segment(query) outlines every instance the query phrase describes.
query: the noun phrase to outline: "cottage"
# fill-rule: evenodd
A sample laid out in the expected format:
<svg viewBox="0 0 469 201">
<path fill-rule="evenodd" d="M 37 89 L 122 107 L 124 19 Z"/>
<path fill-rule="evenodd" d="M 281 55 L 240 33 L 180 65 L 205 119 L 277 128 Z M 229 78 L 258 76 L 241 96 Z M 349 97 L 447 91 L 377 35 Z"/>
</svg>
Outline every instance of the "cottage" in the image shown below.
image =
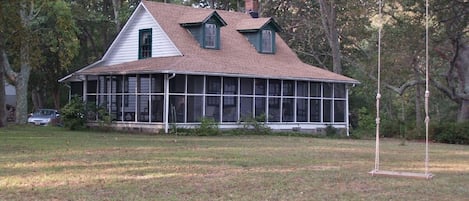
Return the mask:
<svg viewBox="0 0 469 201">
<path fill-rule="evenodd" d="M 303 63 L 280 37 L 277 33 L 282 30 L 273 18 L 260 18 L 253 14 L 194 8 L 186 6 L 146 1 L 142 1 L 138 6 L 107 51 L 100 60 L 59 80 L 70 85 L 73 94 L 79 94 L 84 100 L 106 108 L 111 115 L 114 127 L 159 130 L 168 131 L 170 125 L 192 127 L 200 124 L 201 118 L 212 118 L 219 123 L 220 128 L 237 128 L 244 119 L 264 116 L 266 124 L 273 129 L 299 129 L 312 130 L 324 128 L 328 125 L 348 130 L 348 91 L 350 86 L 358 82 L 353 79 Z M 247 5 L 246 10 L 253 10 Z"/>
</svg>

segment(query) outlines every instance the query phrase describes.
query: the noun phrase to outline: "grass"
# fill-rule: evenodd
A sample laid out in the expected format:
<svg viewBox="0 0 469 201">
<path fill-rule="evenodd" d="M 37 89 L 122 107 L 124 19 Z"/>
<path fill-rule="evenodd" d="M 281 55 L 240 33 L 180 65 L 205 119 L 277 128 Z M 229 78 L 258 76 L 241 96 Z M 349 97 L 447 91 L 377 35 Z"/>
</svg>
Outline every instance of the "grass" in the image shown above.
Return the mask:
<svg viewBox="0 0 469 201">
<path fill-rule="evenodd" d="M 466 200 L 469 196 L 469 146 L 438 144 L 430 144 L 430 171 L 436 176 L 431 180 L 400 178 L 372 177 L 366 173 L 374 167 L 374 140 L 323 139 L 304 137 L 272 136 L 246 136 L 190 137 L 159 135 L 141 135 L 133 134 L 67 131 L 61 128 L 28 126 L 0 129 L 0 200 Z M 424 143 L 410 142 L 401 147 L 399 140 L 383 140 L 381 146 L 381 169 L 386 170 L 423 172 Z"/>
</svg>

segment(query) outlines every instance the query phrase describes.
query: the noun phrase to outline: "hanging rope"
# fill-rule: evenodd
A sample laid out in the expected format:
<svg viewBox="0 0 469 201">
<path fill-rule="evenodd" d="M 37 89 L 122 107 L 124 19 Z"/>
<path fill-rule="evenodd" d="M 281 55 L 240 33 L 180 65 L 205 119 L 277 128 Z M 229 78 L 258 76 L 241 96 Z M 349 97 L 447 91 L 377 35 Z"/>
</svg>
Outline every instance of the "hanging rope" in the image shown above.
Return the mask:
<svg viewBox="0 0 469 201">
<path fill-rule="evenodd" d="M 426 0 L 426 5 L 425 22 L 426 28 L 425 26 L 426 32 L 426 37 L 425 35 L 426 41 L 425 39 L 426 45 L 425 43 L 426 49 L 425 48 L 426 56 L 425 66 L 426 72 L 426 81 L 425 102 L 425 111 L 426 117 L 425 116 L 426 137 L 425 160 L 425 175 L 428 175 L 428 171 L 429 155 L 428 151 L 429 147 L 428 145 L 429 127 L 430 118 L 429 117 L 429 98 L 430 94 L 429 89 L 429 41 L 429 4 L 428 0 Z"/>
<path fill-rule="evenodd" d="M 381 36 L 383 24 L 382 11 L 382 0 L 380 0 L 379 3 L 379 12 L 378 43 L 378 53 L 377 74 L 377 85 L 376 106 L 376 134 L 375 161 L 375 171 L 379 170 L 379 152 L 380 146 L 379 148 L 380 143 L 379 139 L 380 131 L 380 113 L 381 83 Z"/>
</svg>

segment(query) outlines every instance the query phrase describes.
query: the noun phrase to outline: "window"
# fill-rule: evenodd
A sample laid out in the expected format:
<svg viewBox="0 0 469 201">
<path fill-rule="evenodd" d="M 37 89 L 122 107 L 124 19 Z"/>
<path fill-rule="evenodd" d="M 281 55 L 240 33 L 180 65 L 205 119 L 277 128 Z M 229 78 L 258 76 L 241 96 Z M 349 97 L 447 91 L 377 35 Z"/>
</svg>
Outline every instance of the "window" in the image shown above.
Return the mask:
<svg viewBox="0 0 469 201">
<path fill-rule="evenodd" d="M 273 41 L 272 30 L 262 30 L 261 41 L 262 41 L 261 48 L 261 52 L 266 53 L 273 53 Z"/>
<path fill-rule="evenodd" d="M 205 25 L 205 44 L 204 42 L 205 48 L 216 48 L 217 34 L 217 28 L 215 24 L 212 24 L 208 23 L 206 24 Z"/>
<path fill-rule="evenodd" d="M 141 29 L 143 30 L 139 30 L 139 59 L 143 59 L 148 58 L 152 56 L 152 29 Z"/>
</svg>

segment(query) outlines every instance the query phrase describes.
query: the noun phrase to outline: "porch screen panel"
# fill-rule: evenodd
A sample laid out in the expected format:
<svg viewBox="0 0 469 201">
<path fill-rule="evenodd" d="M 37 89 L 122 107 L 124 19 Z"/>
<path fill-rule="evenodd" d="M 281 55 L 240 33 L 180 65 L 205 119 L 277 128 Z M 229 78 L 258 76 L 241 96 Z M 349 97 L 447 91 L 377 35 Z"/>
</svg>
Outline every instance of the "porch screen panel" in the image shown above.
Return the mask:
<svg viewBox="0 0 469 201">
<path fill-rule="evenodd" d="M 323 100 L 323 122 L 332 122 L 333 111 L 332 110 L 333 106 L 332 108 L 332 100 Z"/>
<path fill-rule="evenodd" d="M 346 95 L 345 90 L 345 84 L 341 84 L 338 83 L 334 84 L 334 98 L 345 98 Z"/>
<path fill-rule="evenodd" d="M 151 75 L 151 92 L 154 93 L 163 93 L 164 91 L 164 81 L 163 74 L 155 74 Z"/>
<path fill-rule="evenodd" d="M 253 93 L 253 84 L 254 82 L 252 78 L 240 78 L 240 94 L 243 95 L 252 95 Z"/>
<path fill-rule="evenodd" d="M 90 107 L 95 107 L 96 105 L 97 98 L 96 95 L 88 95 L 87 98 L 87 105 L 92 106 Z M 87 110 L 86 118 L 89 120 L 97 120 L 97 117 L 95 112 L 91 110 Z M 90 109 L 92 108 L 87 108 Z"/>
<path fill-rule="evenodd" d="M 266 117 L 266 98 L 260 97 L 256 97 L 255 100 L 255 116 L 256 118 L 262 116 Z M 267 119 L 263 119 L 264 121 Z"/>
<path fill-rule="evenodd" d="M 280 98 L 269 98 L 269 103 L 268 117 L 268 121 L 271 122 L 279 122 L 280 120 L 281 113 L 280 102 Z"/>
<path fill-rule="evenodd" d="M 282 121 L 285 122 L 293 122 L 294 120 L 294 100 L 293 98 L 285 98 L 283 99 L 282 108 Z"/>
<path fill-rule="evenodd" d="M 223 110 L 222 121 L 225 122 L 236 122 L 237 120 L 238 113 L 237 112 L 237 97 L 235 96 L 224 96 L 223 99 Z"/>
<path fill-rule="evenodd" d="M 169 122 L 176 123 L 183 123 L 185 118 L 185 106 L 186 108 L 185 102 L 185 98 L 184 96 L 176 95 L 172 95 L 171 94 L 169 103 L 170 105 L 169 118 Z"/>
<path fill-rule="evenodd" d="M 316 99 L 312 99 L 311 101 L 310 99 L 310 121 L 313 122 L 320 122 L 321 120 L 321 100 Z"/>
<path fill-rule="evenodd" d="M 221 92 L 221 77 L 213 76 L 207 76 L 206 79 L 206 93 L 209 94 L 220 94 Z"/>
<path fill-rule="evenodd" d="M 163 109 L 164 97 L 161 95 L 155 95 L 151 96 L 151 114 L 150 119 L 151 117 L 151 122 L 163 122 Z"/>
<path fill-rule="evenodd" d="M 123 107 L 122 102 L 122 95 L 117 95 L 112 97 L 111 112 L 111 116 L 112 120 L 117 121 L 123 121 L 123 117 L 122 108 Z"/>
<path fill-rule="evenodd" d="M 281 94 L 281 81 L 279 80 L 269 80 L 269 92 L 268 92 L 270 96 L 280 96 Z"/>
<path fill-rule="evenodd" d="M 224 77 L 223 80 L 223 94 L 232 94 L 230 95 L 238 94 L 238 78 L 228 77 Z"/>
<path fill-rule="evenodd" d="M 245 121 L 250 119 L 254 117 L 253 108 L 253 98 L 251 97 L 241 97 L 240 100 L 240 119 L 241 121 Z"/>
<path fill-rule="evenodd" d="M 333 84 L 331 83 L 323 83 L 323 97 L 328 98 L 332 98 L 333 96 Z"/>
<path fill-rule="evenodd" d="M 297 99 L 297 117 L 297 122 L 307 122 L 308 120 L 308 99 Z"/>
<path fill-rule="evenodd" d="M 266 95 L 267 83 L 265 79 L 255 79 L 255 94 L 258 95 Z"/>
<path fill-rule="evenodd" d="M 297 84 L 297 96 L 300 97 L 308 97 L 308 82 L 304 81 L 298 81 Z"/>
<path fill-rule="evenodd" d="M 220 120 L 220 96 L 207 96 L 206 99 L 205 115 L 207 118 L 211 118 L 215 121 L 219 122 Z"/>
<path fill-rule="evenodd" d="M 150 76 L 148 75 L 141 75 L 139 76 L 138 85 L 138 92 L 141 93 L 149 93 L 150 91 Z"/>
<path fill-rule="evenodd" d="M 147 95 L 139 95 L 138 98 L 138 106 L 137 104 L 138 109 L 137 118 L 139 122 L 149 122 L 149 96 Z"/>
<path fill-rule="evenodd" d="M 295 94 L 295 90 L 294 85 L 295 87 L 295 82 L 291 80 L 284 80 L 283 83 L 283 96 L 294 96 Z"/>
<path fill-rule="evenodd" d="M 203 96 L 188 96 L 187 99 L 187 122 L 200 122 L 203 116 Z"/>
<path fill-rule="evenodd" d="M 185 93 L 186 80 L 186 76 L 184 75 L 176 75 L 174 78 L 170 79 L 170 84 L 169 89 L 170 87 L 170 93 Z"/>
<path fill-rule="evenodd" d="M 310 96 L 313 97 L 320 97 L 322 96 L 321 83 L 315 82 L 311 82 L 310 85 Z"/>
<path fill-rule="evenodd" d="M 345 109 L 345 101 L 341 100 L 338 100 L 334 101 L 334 122 L 345 122 L 346 117 L 345 114 L 346 114 Z"/>
<path fill-rule="evenodd" d="M 187 83 L 188 81 L 187 88 L 188 92 L 186 93 L 195 94 L 201 94 L 203 93 L 204 85 L 204 77 L 202 76 L 187 76 Z"/>
</svg>

